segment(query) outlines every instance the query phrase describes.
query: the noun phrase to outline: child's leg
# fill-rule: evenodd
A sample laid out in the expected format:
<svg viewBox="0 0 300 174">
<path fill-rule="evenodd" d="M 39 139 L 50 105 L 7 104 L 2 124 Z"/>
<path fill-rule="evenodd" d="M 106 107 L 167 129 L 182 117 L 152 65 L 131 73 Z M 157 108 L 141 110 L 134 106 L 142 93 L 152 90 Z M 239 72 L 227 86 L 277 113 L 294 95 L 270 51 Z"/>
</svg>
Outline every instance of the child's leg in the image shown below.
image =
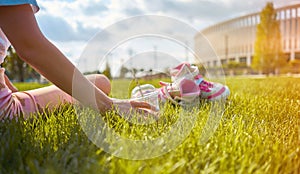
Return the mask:
<svg viewBox="0 0 300 174">
<path fill-rule="evenodd" d="M 63 103 L 74 103 L 76 100 L 66 93 L 61 90 L 57 87 L 53 85 L 50 86 L 41 88 L 33 90 L 22 92 L 20 93 L 24 93 L 33 98 L 34 102 L 36 105 L 37 109 L 43 109 L 45 108 L 52 109 Z M 97 74 L 93 74 L 95 75 L 91 75 L 85 76 L 101 90 L 108 95 L 110 93 L 111 87 L 110 81 L 103 75 Z M 28 112 L 32 112 L 31 110 Z"/>
<path fill-rule="evenodd" d="M 2 108 L 0 108 L 3 112 L 0 112 L 0 118 L 8 117 L 12 119 L 13 115 L 18 115 L 23 114 L 25 118 L 32 113 L 40 111 L 39 110 L 47 108 L 52 109 L 60 104 L 65 103 L 72 103 L 75 101 L 72 97 L 55 86 L 53 85 L 46 87 L 28 91 L 11 93 L 10 89 L 10 94 L 2 98 L 2 102 L 5 102 Z M 101 90 L 108 95 L 110 93 L 111 87 L 110 81 L 103 75 L 96 74 L 92 75 L 85 76 Z M 2 79 L 3 87 L 6 87 Z M 3 76 L 4 71 L 1 75 Z M 1 90 L 0 93 L 1 95 Z"/>
</svg>

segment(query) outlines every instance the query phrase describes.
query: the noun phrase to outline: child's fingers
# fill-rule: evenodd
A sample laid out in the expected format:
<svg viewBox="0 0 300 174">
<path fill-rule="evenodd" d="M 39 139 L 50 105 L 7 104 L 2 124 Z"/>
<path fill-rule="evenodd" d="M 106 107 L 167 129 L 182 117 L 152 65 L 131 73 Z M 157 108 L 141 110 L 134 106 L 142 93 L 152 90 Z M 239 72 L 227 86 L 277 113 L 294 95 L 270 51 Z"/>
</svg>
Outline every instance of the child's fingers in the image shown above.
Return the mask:
<svg viewBox="0 0 300 174">
<path fill-rule="evenodd" d="M 141 114 L 145 115 L 146 118 L 150 116 L 150 117 L 154 117 L 157 120 L 159 117 L 159 113 L 156 111 L 158 111 L 157 108 L 152 105 L 148 103 L 144 102 L 130 101 L 132 102 L 130 102 L 133 108 L 135 108 L 135 110 Z"/>
<path fill-rule="evenodd" d="M 133 101 L 130 101 L 131 106 L 135 108 L 142 108 L 149 109 L 155 111 L 157 111 L 156 107 L 155 107 L 152 105 L 148 103 L 144 102 L 140 102 L 132 100 Z"/>
<path fill-rule="evenodd" d="M 132 107 L 137 108 L 146 108 L 150 109 L 150 104 L 149 104 L 145 102 L 140 102 L 132 100 L 131 99 L 130 103 Z"/>
</svg>

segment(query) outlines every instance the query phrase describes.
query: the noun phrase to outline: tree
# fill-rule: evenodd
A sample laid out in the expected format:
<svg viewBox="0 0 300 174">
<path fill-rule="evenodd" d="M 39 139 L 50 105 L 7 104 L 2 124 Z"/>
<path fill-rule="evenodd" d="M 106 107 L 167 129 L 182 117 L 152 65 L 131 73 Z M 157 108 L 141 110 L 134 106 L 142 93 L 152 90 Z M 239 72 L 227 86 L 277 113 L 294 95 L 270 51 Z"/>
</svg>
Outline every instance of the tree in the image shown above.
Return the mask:
<svg viewBox="0 0 300 174">
<path fill-rule="evenodd" d="M 120 69 L 120 73 L 119 78 L 125 78 L 126 75 L 129 71 L 130 70 L 126 67 L 122 65 Z"/>
<path fill-rule="evenodd" d="M 108 62 L 106 62 L 106 67 L 104 71 L 103 70 L 103 74 L 109 79 L 112 79 L 111 70 Z"/>
<path fill-rule="evenodd" d="M 275 73 L 279 72 L 279 68 L 284 66 L 287 62 L 284 57 L 282 53 L 281 38 L 279 23 L 277 19 L 277 15 L 272 3 L 268 2 L 265 7 L 260 14 L 260 22 L 257 26 L 255 46 L 254 51 L 254 55 L 252 64 L 252 68 L 266 74 Z"/>
<path fill-rule="evenodd" d="M 11 80 L 12 79 L 22 82 L 29 78 L 33 79 L 37 79 L 39 78 L 39 74 L 29 65 L 21 59 L 19 57 L 13 47 L 9 47 L 8 52 L 8 54 L 3 64 L 2 64 L 5 68 L 8 76 Z"/>
</svg>

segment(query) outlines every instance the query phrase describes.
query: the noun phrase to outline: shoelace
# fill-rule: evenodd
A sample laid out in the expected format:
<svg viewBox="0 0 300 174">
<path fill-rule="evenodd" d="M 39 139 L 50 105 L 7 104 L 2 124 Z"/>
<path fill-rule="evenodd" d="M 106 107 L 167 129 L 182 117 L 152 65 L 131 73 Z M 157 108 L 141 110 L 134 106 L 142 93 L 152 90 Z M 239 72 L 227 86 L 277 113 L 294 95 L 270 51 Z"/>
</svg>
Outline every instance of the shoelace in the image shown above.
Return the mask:
<svg viewBox="0 0 300 174">
<path fill-rule="evenodd" d="M 206 81 L 205 81 L 201 75 L 198 75 L 194 77 L 194 79 L 197 85 L 198 83 L 199 85 L 199 87 L 201 91 L 205 92 L 209 92 L 212 90 L 209 88 L 213 88 L 214 87 L 213 83 Z"/>
<path fill-rule="evenodd" d="M 200 89 L 200 90 L 205 92 L 209 92 L 212 90 L 209 88 L 213 88 L 213 84 L 204 80 L 200 83 L 199 87 Z"/>
</svg>

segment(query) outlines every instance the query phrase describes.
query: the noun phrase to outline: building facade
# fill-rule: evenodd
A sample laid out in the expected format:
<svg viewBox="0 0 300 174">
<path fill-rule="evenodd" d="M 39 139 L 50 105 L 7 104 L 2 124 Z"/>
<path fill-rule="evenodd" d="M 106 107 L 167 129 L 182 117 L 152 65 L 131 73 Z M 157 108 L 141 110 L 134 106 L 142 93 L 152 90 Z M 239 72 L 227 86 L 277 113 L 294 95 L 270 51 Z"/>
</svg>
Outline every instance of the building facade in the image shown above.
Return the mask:
<svg viewBox="0 0 300 174">
<path fill-rule="evenodd" d="M 257 12 L 219 23 L 209 27 L 199 32 L 195 37 L 195 45 L 196 63 L 201 63 L 208 67 L 213 67 L 222 65 L 232 61 L 243 63 L 250 67 L 254 52 L 254 47 L 256 36 L 256 28 L 260 21 L 260 12 Z M 296 4 L 275 9 L 277 13 L 277 18 L 280 22 L 280 26 L 282 43 L 282 49 L 286 57 L 290 60 L 300 59 L 300 4 Z M 207 43 L 211 44 L 208 47 Z"/>
</svg>

